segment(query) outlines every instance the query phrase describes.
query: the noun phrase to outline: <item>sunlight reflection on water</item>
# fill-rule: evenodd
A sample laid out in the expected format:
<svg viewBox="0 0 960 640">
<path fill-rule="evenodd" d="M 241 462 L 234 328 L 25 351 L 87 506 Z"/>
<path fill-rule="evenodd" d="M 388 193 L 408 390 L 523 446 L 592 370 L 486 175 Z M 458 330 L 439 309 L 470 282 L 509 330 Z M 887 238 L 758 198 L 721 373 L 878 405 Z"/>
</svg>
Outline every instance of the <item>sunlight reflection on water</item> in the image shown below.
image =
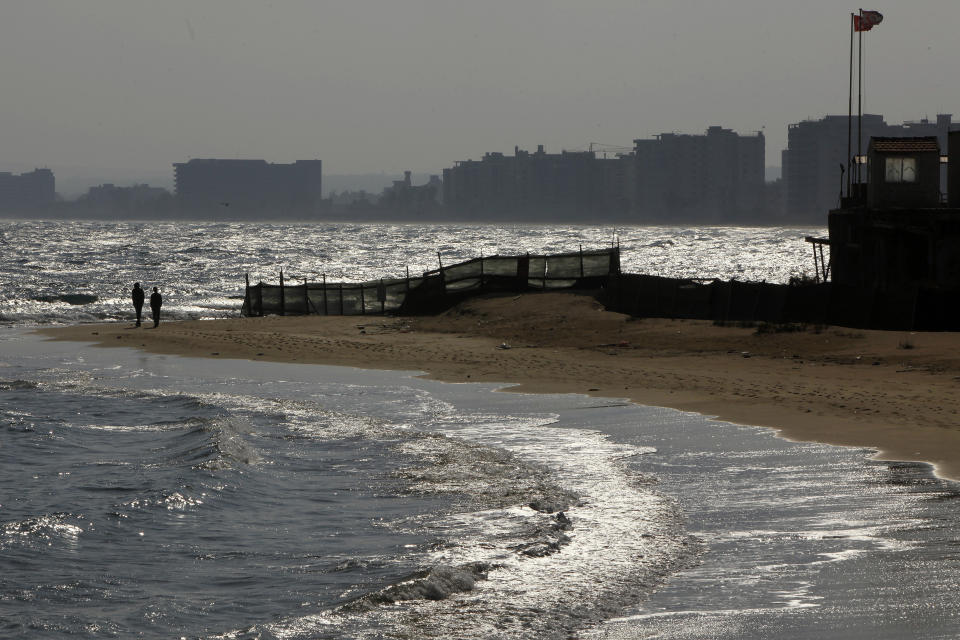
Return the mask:
<svg viewBox="0 0 960 640">
<path fill-rule="evenodd" d="M 0 235 L 6 255 L 0 266 L 0 280 L 10 283 L 0 291 L 0 321 L 17 324 L 89 322 L 130 316 L 129 288 L 139 280 L 148 288 L 159 284 L 165 298 L 164 313 L 167 318 L 205 318 L 237 315 L 242 301 L 245 273 L 254 281 L 278 282 L 281 268 L 288 282 L 307 280 L 357 281 L 404 276 L 408 267 L 412 276 L 438 267 L 438 250 L 445 265 L 483 256 L 556 253 L 607 247 L 620 241 L 622 271 L 662 276 L 731 279 L 785 283 L 791 275 L 814 270 L 804 235 L 823 234 L 824 230 L 771 227 L 637 227 L 537 225 L 389 224 L 126 223 L 57 221 L 0 221 Z"/>
</svg>

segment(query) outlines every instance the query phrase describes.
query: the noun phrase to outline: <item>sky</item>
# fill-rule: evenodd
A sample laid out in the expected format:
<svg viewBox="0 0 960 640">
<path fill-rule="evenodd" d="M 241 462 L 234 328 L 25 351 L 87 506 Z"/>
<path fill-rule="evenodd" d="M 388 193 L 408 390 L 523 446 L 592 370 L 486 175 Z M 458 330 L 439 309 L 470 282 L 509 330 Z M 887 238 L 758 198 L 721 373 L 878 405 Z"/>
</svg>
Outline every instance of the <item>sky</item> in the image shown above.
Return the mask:
<svg viewBox="0 0 960 640">
<path fill-rule="evenodd" d="M 172 164 L 196 157 L 259 158 L 281 163 L 320 158 L 326 174 L 398 172 L 437 173 L 459 160 L 480 159 L 484 153 L 545 146 L 547 152 L 587 149 L 591 143 L 630 147 L 633 140 L 667 132 L 698 133 L 715 124 L 746 134 L 764 131 L 767 165 L 779 165 L 789 123 L 848 111 L 849 13 L 858 9 L 835 0 L 590 0 L 254 0 L 3 0 L 0 13 L 0 171 L 52 167 L 59 181 L 82 175 L 122 183 L 140 179 L 156 184 L 172 180 Z M 885 21 L 864 35 L 864 109 L 896 123 L 960 111 L 955 61 L 960 59 L 960 1 L 916 0 L 862 8 L 882 11 Z"/>
</svg>

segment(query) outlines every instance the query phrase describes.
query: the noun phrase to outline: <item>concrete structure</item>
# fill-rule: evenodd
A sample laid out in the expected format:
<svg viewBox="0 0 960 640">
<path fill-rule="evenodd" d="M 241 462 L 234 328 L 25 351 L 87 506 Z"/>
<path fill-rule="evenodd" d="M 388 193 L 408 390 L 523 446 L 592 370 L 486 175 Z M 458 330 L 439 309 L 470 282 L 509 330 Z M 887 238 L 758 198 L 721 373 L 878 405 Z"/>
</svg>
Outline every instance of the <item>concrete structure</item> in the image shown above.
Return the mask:
<svg viewBox="0 0 960 640">
<path fill-rule="evenodd" d="M 956 157 L 960 155 L 960 131 L 951 131 L 948 135 L 948 149 L 952 148 L 958 151 L 952 162 L 948 162 L 948 178 L 947 182 L 948 188 L 948 207 L 955 209 L 960 209 L 960 158 Z"/>
<path fill-rule="evenodd" d="M 940 147 L 935 137 L 902 138 L 876 137 L 870 140 L 868 154 L 867 208 L 875 209 L 922 208 L 933 208 L 940 205 Z"/>
<path fill-rule="evenodd" d="M 17 175 L 7 172 L 0 172 L 0 211 L 18 212 L 34 210 L 51 205 L 56 199 L 54 173 L 49 169 L 44 168 Z"/>
<path fill-rule="evenodd" d="M 822 224 L 824 213 L 838 205 L 842 186 L 845 192 L 846 177 L 840 171 L 847 165 L 848 127 L 852 124 L 852 140 L 851 157 L 858 152 L 858 126 L 862 132 L 860 151 L 865 152 L 870 137 L 913 137 L 936 136 L 941 149 L 947 149 L 947 136 L 952 118 L 951 114 L 939 114 L 934 122 L 925 119 L 896 125 L 888 125 L 881 114 L 864 114 L 859 124 L 856 116 L 850 124 L 847 116 L 827 116 L 819 120 L 811 120 L 790 125 L 788 132 L 788 148 L 782 153 L 782 167 L 785 185 L 785 217 L 792 222 Z M 941 183 L 945 184 L 946 172 L 945 167 L 941 175 Z M 868 176 L 861 171 L 861 182 L 867 182 Z"/>
<path fill-rule="evenodd" d="M 229 214 L 255 214 L 264 218 L 315 213 L 320 206 L 322 195 L 322 160 L 299 160 L 291 164 L 271 164 L 263 160 L 191 159 L 188 163 L 174 163 L 175 191 L 179 206 L 185 213 L 226 214 L 225 209 L 229 209 Z"/>
<path fill-rule="evenodd" d="M 863 314 L 863 310 L 873 308 L 872 325 L 924 329 L 960 328 L 960 208 L 942 204 L 940 194 L 940 149 L 936 136 L 902 138 L 879 137 L 871 140 L 868 155 L 869 183 L 864 197 L 845 197 L 842 208 L 829 211 L 829 239 L 835 308 L 850 305 L 849 313 Z M 959 156 L 950 162 L 949 171 L 951 179 L 960 171 Z M 960 145 L 960 132 L 950 132 L 950 138 Z"/>
<path fill-rule="evenodd" d="M 638 222 L 692 221 L 713 223 L 754 222 L 766 221 L 763 208 L 765 197 L 765 140 L 762 132 L 752 136 L 742 136 L 728 129 L 712 126 L 702 135 L 665 133 L 650 139 L 638 139 L 634 141 L 635 208 Z"/>
</svg>

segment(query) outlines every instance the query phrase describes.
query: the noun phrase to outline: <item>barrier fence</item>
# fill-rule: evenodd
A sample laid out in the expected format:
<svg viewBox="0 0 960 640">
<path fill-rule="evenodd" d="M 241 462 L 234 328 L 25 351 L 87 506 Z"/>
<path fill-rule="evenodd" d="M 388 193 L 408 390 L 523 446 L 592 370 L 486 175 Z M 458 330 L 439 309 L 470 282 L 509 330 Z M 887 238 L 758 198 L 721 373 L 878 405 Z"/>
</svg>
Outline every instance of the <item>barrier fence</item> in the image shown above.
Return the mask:
<svg viewBox="0 0 960 640">
<path fill-rule="evenodd" d="M 321 282 L 291 281 L 281 273 L 279 285 L 260 283 L 252 285 L 247 281 L 242 312 L 244 316 L 317 314 L 324 315 L 355 315 L 397 313 L 429 313 L 453 304 L 464 297 L 483 292 L 544 290 L 571 288 L 597 288 L 603 286 L 611 274 L 619 273 L 619 248 L 547 255 L 498 256 L 480 257 L 427 272 L 418 277 L 388 278 L 358 283 L 328 282 L 324 276 Z"/>
<path fill-rule="evenodd" d="M 607 309 L 642 317 L 706 319 L 721 322 L 803 323 L 892 330 L 960 330 L 960 292 L 919 288 L 885 291 L 839 286 L 833 283 L 801 284 L 794 285 L 730 281 L 663 278 L 645 275 L 623 274 L 611 279 L 598 297 Z"/>
<path fill-rule="evenodd" d="M 720 322 L 733 321 L 752 322 L 756 321 L 825 323 L 828 316 L 830 287 L 825 284 L 793 286 L 789 285 L 730 281 L 667 278 L 647 275 L 625 274 L 611 279 L 599 298 L 608 309 L 640 317 L 707 319 Z"/>
<path fill-rule="evenodd" d="M 547 291 L 578 288 L 593 290 L 607 309 L 641 317 L 687 318 L 731 322 L 803 323 L 897 330 L 960 330 L 960 292 L 918 288 L 892 291 L 879 291 L 821 283 L 782 284 L 674 278 L 620 273 L 619 247 L 608 249 L 558 254 L 482 257 L 428 271 L 417 277 L 387 278 L 359 283 L 331 282 L 285 281 L 281 272 L 279 285 L 247 283 L 242 314 L 248 316 L 296 314 L 342 315 L 391 314 L 413 315 L 439 312 L 468 297 L 489 292 Z"/>
</svg>

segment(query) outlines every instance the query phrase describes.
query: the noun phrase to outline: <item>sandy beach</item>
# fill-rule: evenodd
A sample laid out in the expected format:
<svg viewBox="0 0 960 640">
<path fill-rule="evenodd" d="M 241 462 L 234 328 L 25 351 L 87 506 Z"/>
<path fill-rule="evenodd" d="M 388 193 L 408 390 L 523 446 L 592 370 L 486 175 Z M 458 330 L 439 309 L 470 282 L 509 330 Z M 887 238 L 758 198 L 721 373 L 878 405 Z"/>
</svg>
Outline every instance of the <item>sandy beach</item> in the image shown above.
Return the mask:
<svg viewBox="0 0 960 640">
<path fill-rule="evenodd" d="M 568 292 L 476 298 L 433 317 L 268 317 L 163 323 L 156 329 L 121 323 L 49 328 L 40 332 L 53 339 L 92 342 L 103 347 L 129 347 L 176 355 L 338 365 L 363 368 L 425 371 L 429 377 L 452 382 L 499 382 L 516 384 L 511 391 L 582 393 L 698 412 L 731 422 L 772 427 L 790 439 L 875 448 L 880 459 L 930 462 L 942 478 L 960 479 L 960 335 L 954 333 L 916 333 L 873 331 L 833 327 L 716 326 L 708 321 L 633 318 L 604 310 L 592 297 Z"/>
</svg>

